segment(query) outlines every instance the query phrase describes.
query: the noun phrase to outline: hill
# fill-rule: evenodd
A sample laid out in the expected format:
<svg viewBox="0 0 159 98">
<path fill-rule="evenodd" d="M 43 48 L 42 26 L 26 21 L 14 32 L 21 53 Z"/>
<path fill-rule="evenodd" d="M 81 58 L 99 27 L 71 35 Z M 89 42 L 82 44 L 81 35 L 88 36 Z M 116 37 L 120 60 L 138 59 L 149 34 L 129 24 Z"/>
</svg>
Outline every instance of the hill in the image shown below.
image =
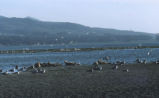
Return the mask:
<svg viewBox="0 0 159 98">
<path fill-rule="evenodd" d="M 38 20 L 30 17 L 22 18 L 18 18 L 14 17 L 10 18 L 2 16 L 0 16 L 0 44 L 3 45 L 25 45 L 44 44 L 57 44 L 66 43 L 64 44 L 73 43 L 83 43 L 88 42 L 86 43 L 99 42 L 109 43 L 116 42 L 149 42 L 154 40 L 154 35 L 149 33 L 139 32 L 124 30 L 107 29 L 103 28 L 96 28 L 85 26 L 79 24 L 67 22 L 47 22 Z"/>
</svg>

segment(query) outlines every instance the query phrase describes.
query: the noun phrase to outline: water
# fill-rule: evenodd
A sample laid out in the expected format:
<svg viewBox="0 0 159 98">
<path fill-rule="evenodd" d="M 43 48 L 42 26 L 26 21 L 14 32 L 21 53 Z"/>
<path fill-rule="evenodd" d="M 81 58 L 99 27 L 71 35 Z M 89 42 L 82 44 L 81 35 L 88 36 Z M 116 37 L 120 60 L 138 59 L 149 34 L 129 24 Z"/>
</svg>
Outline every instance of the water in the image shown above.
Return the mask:
<svg viewBox="0 0 159 98">
<path fill-rule="evenodd" d="M 114 47 L 128 47 L 143 46 L 159 46 L 159 43 L 139 43 L 125 44 L 126 43 L 120 44 L 116 44 L 100 43 L 82 43 L 80 44 L 65 44 L 49 45 L 38 45 L 40 46 L 31 45 L 33 46 L 29 45 L 31 46 L 26 45 L 22 46 L 0 46 L 0 50 L 24 50 L 22 49 L 26 50 L 45 49 L 56 49 L 71 48 L 99 48 Z"/>
<path fill-rule="evenodd" d="M 137 59 L 135 58 L 145 59 L 150 62 L 151 61 L 155 61 L 159 59 L 159 48 L 147 48 L 143 49 L 122 49 L 110 50 L 112 49 L 104 50 L 88 51 L 70 52 L 48 52 L 30 53 L 26 53 L 8 54 L 0 54 L 0 68 L 3 69 L 11 68 L 17 66 L 15 65 L 24 66 L 30 66 L 37 62 L 48 62 L 48 61 L 52 63 L 56 62 L 61 63 L 63 64 L 64 60 L 73 61 L 83 64 L 91 64 L 99 59 L 103 58 L 107 56 L 111 56 L 109 57 L 111 58 L 109 62 L 115 62 L 119 60 L 123 61 L 123 60 L 127 62 L 128 63 L 132 63 Z M 147 54 L 149 51 L 150 55 Z M 21 48 L 25 48 L 23 47 L 21 46 Z M 40 46 L 36 47 L 39 48 Z M 61 47 L 62 49 L 62 46 L 58 46 Z M 0 48 L 3 50 L 5 49 Z M 44 46 L 40 47 L 43 48 L 43 47 Z M 16 48 L 18 49 L 17 46 Z M 15 48 L 14 46 L 13 48 Z"/>
</svg>

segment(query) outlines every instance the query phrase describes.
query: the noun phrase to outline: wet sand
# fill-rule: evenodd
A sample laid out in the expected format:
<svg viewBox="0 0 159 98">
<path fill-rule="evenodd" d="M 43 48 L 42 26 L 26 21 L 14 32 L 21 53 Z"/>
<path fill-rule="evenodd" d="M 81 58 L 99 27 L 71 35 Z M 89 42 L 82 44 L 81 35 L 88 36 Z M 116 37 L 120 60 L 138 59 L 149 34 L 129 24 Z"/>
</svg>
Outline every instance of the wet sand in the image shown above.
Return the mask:
<svg viewBox="0 0 159 98">
<path fill-rule="evenodd" d="M 47 70 L 45 74 L 38 73 L 34 74 L 31 71 L 23 72 L 18 75 L 19 74 L 5 75 L 0 75 L 0 98 L 159 98 L 159 65 L 153 64 L 127 64 L 124 66 L 119 66 L 119 69 L 115 70 L 112 69 L 113 65 L 107 64 L 105 65 L 101 65 L 104 69 L 101 71 L 88 72 L 88 70 L 92 68 L 92 66 L 82 65 L 81 66 L 67 67 L 60 66 L 56 67 L 47 67 L 43 68 Z M 129 69 L 129 72 L 123 72 L 124 69 Z"/>
</svg>

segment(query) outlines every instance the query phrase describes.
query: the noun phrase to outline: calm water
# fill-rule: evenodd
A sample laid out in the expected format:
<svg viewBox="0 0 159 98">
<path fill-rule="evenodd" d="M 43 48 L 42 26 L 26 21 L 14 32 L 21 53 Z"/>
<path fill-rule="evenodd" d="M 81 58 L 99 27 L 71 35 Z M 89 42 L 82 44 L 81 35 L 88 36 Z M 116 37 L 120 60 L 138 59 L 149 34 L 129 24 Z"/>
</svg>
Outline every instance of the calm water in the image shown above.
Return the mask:
<svg viewBox="0 0 159 98">
<path fill-rule="evenodd" d="M 95 61 L 101 58 L 103 58 L 107 56 L 109 56 L 111 57 L 110 62 L 114 62 L 120 60 L 124 60 L 128 63 L 132 63 L 137 59 L 135 58 L 145 59 L 148 61 L 154 61 L 158 59 L 159 59 L 159 48 L 155 48 L 151 49 L 152 48 L 149 48 L 145 49 L 124 49 L 110 50 L 94 51 L 76 52 L 50 52 L 32 53 L 27 53 L 9 54 L 0 54 L 0 68 L 6 69 L 7 68 L 14 67 L 15 65 L 24 66 L 28 66 L 32 65 L 37 62 L 47 62 L 49 61 L 53 63 L 54 62 L 58 62 L 63 64 L 64 59 L 65 60 L 74 61 L 78 62 L 82 64 L 91 64 Z M 76 48 L 86 47 L 86 45 L 81 46 L 79 45 L 78 47 L 75 45 L 65 47 L 67 46 L 64 46 L 57 45 L 55 46 L 17 46 L 3 47 L 0 48 L 2 50 L 9 50 L 14 49 L 12 50 L 19 49 L 26 49 L 24 48 L 33 49 L 42 49 L 47 48 L 51 49 L 56 48 Z M 100 44 L 95 46 L 91 45 L 91 46 L 96 47 L 103 47 L 103 44 Z M 149 51 L 150 55 L 148 56 L 147 52 L 148 53 Z M 104 45 L 107 46 L 109 45 Z"/>
<path fill-rule="evenodd" d="M 138 46 L 159 46 L 159 43 L 141 43 L 143 44 L 139 43 L 125 44 L 113 44 L 99 43 L 86 43 L 84 44 L 72 44 L 66 45 L 64 44 L 60 45 L 62 44 L 58 45 L 46 45 L 32 46 L 0 46 L 0 50 L 17 50 L 28 49 L 32 50 L 33 49 L 56 49 L 71 48 L 99 48 L 114 47 L 126 47 L 135 46 L 133 47 Z"/>
</svg>

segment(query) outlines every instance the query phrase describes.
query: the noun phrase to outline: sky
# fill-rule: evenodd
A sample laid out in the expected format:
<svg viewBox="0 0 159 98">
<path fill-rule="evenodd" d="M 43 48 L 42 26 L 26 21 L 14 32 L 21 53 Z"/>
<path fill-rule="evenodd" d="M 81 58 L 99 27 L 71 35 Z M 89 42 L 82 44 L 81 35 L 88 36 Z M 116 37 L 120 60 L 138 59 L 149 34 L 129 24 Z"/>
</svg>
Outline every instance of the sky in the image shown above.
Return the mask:
<svg viewBox="0 0 159 98">
<path fill-rule="evenodd" d="M 46 21 L 59 22 L 70 22 L 77 23 L 92 27 L 112 28 L 116 29 L 125 30 L 129 30 L 146 32 L 153 33 L 159 33 L 159 0 L 0 0 L 0 14 L 1 16 L 14 17 L 26 17 L 28 16 L 36 18 L 40 20 Z"/>
</svg>

